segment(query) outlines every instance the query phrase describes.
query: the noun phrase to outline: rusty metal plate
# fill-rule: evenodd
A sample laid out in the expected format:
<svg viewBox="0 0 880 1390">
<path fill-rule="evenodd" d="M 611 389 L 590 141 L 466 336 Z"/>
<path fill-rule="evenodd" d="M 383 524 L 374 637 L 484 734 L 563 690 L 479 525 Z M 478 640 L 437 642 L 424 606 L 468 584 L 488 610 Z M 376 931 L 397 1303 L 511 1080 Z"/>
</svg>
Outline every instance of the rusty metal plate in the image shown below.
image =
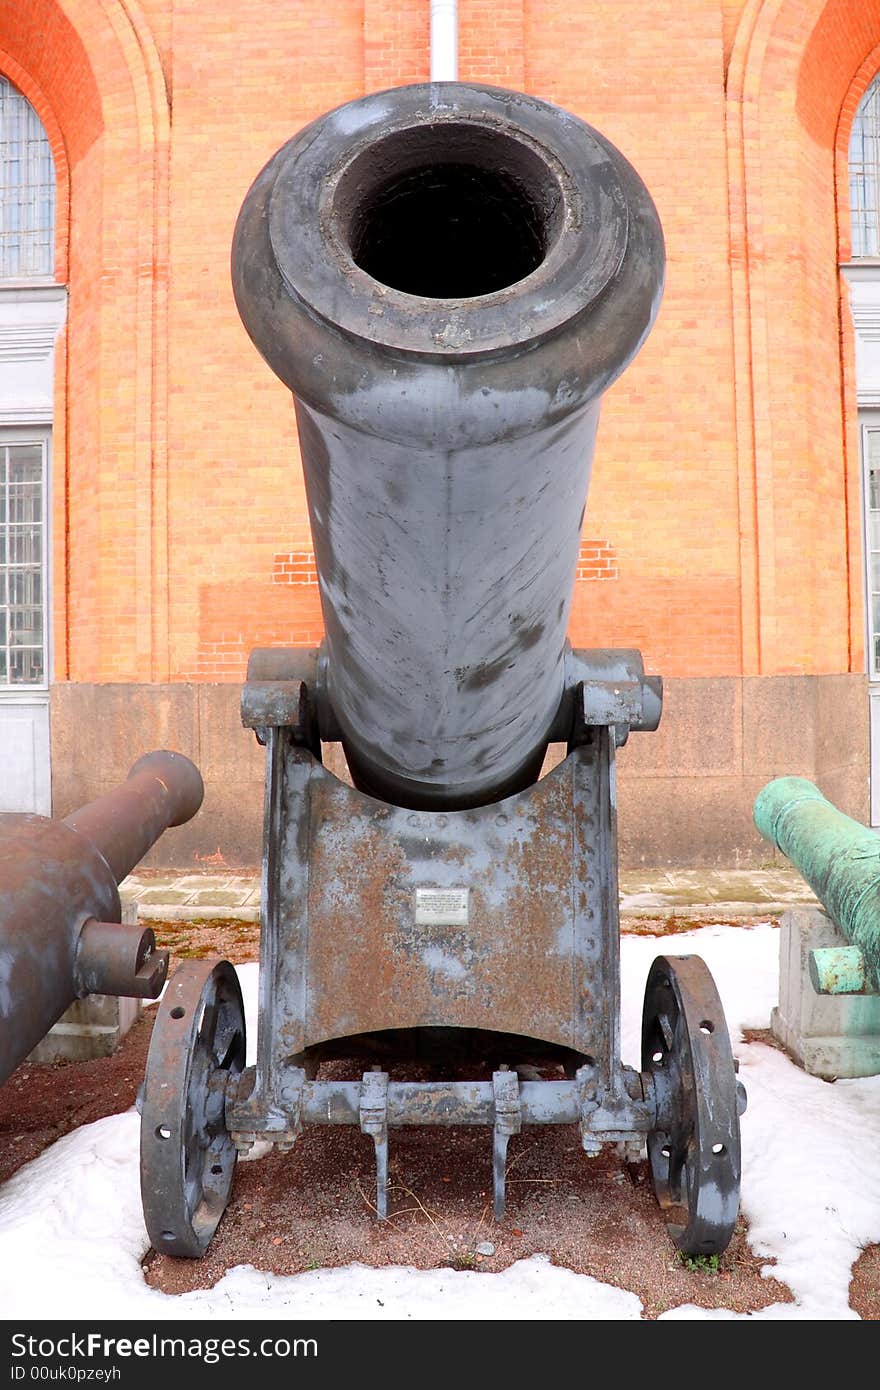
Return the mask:
<svg viewBox="0 0 880 1390">
<path fill-rule="evenodd" d="M 579 749 L 534 788 L 491 806 L 456 812 L 411 811 L 380 803 L 342 784 L 302 750 L 289 745 L 284 769 L 285 807 L 276 949 L 263 956 L 274 981 L 271 1001 L 280 1058 L 329 1039 L 390 1028 L 453 1026 L 518 1033 L 609 1058 L 616 1027 L 618 980 L 609 976 L 617 961 L 617 920 L 607 828 L 600 818 L 601 790 L 595 749 Z"/>
</svg>

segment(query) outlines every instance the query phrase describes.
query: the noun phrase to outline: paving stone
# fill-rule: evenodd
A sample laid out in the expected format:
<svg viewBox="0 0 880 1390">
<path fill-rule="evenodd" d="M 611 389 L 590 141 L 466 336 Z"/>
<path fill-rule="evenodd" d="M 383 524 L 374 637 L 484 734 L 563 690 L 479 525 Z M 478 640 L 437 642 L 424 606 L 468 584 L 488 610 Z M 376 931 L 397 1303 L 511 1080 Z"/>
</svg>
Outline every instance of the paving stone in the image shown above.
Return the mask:
<svg viewBox="0 0 880 1390">
<path fill-rule="evenodd" d="M 142 892 L 138 899 L 138 905 L 147 904 L 161 904 L 182 905 L 190 899 L 191 894 L 177 889 L 152 888 Z"/>
<path fill-rule="evenodd" d="M 187 905 L 171 905 L 165 903 L 145 906 L 140 913 L 141 919 L 169 923 L 203 921 L 207 919 L 235 922 L 259 922 L 260 916 L 259 907 L 245 905 L 228 907 L 213 903 L 201 906 Z"/>
<path fill-rule="evenodd" d="M 213 891 L 228 887 L 230 875 L 225 874 L 209 875 L 205 874 L 182 876 L 176 878 L 173 885 L 176 890 L 189 892 L 204 891 Z"/>
<path fill-rule="evenodd" d="M 240 891 L 231 891 L 227 889 L 217 889 L 211 891 L 207 890 L 189 895 L 189 905 L 201 907 L 213 905 L 229 907 L 244 906 L 246 894 Z"/>
<path fill-rule="evenodd" d="M 735 869 L 651 870 L 623 871 L 620 875 L 621 914 L 638 917 L 671 916 L 698 918 L 717 914 L 720 919 L 782 911 L 787 905 L 814 904 L 814 895 L 798 873 L 783 866 L 762 870 Z M 183 910 L 186 917 L 198 917 L 215 908 L 219 914 L 253 921 L 259 913 L 261 890 L 259 873 L 244 871 L 232 874 L 224 870 L 214 873 L 190 874 L 170 873 L 164 876 L 130 874 L 120 887 L 122 900 L 138 902 L 145 917 L 147 908 L 165 907 L 174 914 Z"/>
</svg>

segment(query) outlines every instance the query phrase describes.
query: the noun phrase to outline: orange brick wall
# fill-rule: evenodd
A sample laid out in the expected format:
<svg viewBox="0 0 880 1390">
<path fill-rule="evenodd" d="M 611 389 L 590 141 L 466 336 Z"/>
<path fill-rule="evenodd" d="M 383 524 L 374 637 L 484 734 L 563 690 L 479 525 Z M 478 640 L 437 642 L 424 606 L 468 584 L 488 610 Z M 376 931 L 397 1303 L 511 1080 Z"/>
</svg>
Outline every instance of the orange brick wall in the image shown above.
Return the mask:
<svg viewBox="0 0 880 1390">
<path fill-rule="evenodd" d="M 742 347 L 736 373 L 741 497 L 750 522 L 743 550 L 743 608 L 751 611 L 751 640 L 758 671 L 800 673 L 864 669 L 859 487 L 851 321 L 836 264 L 848 256 L 847 145 L 854 111 L 853 80 L 880 41 L 880 6 L 874 0 L 855 6 L 844 0 L 745 6 L 731 56 L 728 78 L 728 136 L 731 152 L 732 256 L 735 322 Z"/>
<path fill-rule="evenodd" d="M 650 668 L 674 677 L 841 672 L 863 669 L 861 570 L 851 331 L 841 305 L 837 258 L 847 254 L 848 221 L 835 210 L 852 112 L 880 57 L 880 0 L 659 0 L 638 10 L 614 0 L 460 0 L 460 76 L 518 87 L 569 108 L 610 136 L 643 175 L 659 207 L 668 246 L 668 288 L 648 345 L 605 401 L 572 613 L 571 639 L 580 644 L 640 646 Z M 253 177 L 283 141 L 320 113 L 365 91 L 428 78 L 428 0 L 304 0 L 283 7 L 264 0 L 29 0 L 0 8 L 0 67 L 32 97 L 54 141 L 60 177 L 58 275 L 70 284 L 70 318 L 59 356 L 55 450 L 55 677 L 84 681 L 239 681 L 250 646 L 318 641 L 321 623 L 292 411 L 285 390 L 258 358 L 237 318 L 229 282 L 229 245 L 237 211 Z"/>
<path fill-rule="evenodd" d="M 528 8 L 526 83 L 531 90 L 574 111 L 612 139 L 641 173 L 657 203 L 667 244 L 667 279 L 662 310 L 647 345 L 604 403 L 586 523 L 590 534 L 607 536 L 617 552 L 618 579 L 608 584 L 579 583 L 573 605 L 572 637 L 587 644 L 640 646 L 650 668 L 671 675 L 736 673 L 740 668 L 736 463 L 733 414 L 730 298 L 726 280 L 728 245 L 721 22 L 719 7 L 700 0 L 672 0 L 650 6 L 650 22 L 634 26 L 614 4 Z"/>
</svg>

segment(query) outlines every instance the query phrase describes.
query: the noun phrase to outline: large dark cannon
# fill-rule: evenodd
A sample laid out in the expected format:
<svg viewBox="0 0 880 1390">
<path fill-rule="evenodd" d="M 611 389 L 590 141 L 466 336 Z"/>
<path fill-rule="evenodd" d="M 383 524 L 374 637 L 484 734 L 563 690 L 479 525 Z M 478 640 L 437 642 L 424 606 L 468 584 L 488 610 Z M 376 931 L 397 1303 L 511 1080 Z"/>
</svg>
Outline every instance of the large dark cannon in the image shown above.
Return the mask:
<svg viewBox="0 0 880 1390">
<path fill-rule="evenodd" d="M 154 932 L 134 925 L 120 925 L 121 907 L 117 886 L 168 827 L 186 822 L 198 811 L 203 795 L 202 779 L 194 765 L 179 753 L 160 751 L 144 755 L 132 768 L 125 783 L 60 821 L 30 814 L 0 814 L 0 1085 L 48 1032 L 74 1000 L 92 994 L 155 998 L 162 991 L 168 968 L 168 951 L 156 951 Z"/>
<path fill-rule="evenodd" d="M 565 641 L 601 395 L 625 367 L 648 333 L 660 301 L 664 262 L 662 234 L 654 206 L 635 171 L 598 132 L 546 103 L 498 89 L 445 83 L 380 93 L 331 113 L 298 134 L 267 165 L 249 193 L 236 228 L 232 257 L 236 303 L 257 348 L 294 395 L 326 632 L 326 701 L 358 787 L 401 806 L 460 808 L 496 800 L 535 781 L 557 717 L 565 685 Z"/>
<path fill-rule="evenodd" d="M 637 173 L 606 139 L 572 115 L 516 92 L 456 83 L 384 91 L 338 109 L 304 129 L 267 164 L 247 196 L 235 232 L 231 269 L 238 308 L 258 350 L 294 394 L 326 635 L 320 651 L 255 651 L 242 698 L 243 721 L 267 747 L 259 1034 L 256 1066 L 243 1070 L 244 1021 L 231 968 L 192 964 L 171 982 L 157 1021 L 144 1092 L 141 1178 L 147 1224 L 155 1246 L 175 1255 L 202 1254 L 228 1200 L 235 1156 L 262 1139 L 289 1150 L 305 1124 L 357 1123 L 376 1143 L 378 1216 L 387 1214 L 388 1129 L 400 1125 L 488 1124 L 492 1127 L 495 1214 L 504 1215 L 506 1145 L 524 1124 L 575 1123 L 588 1155 L 611 1143 L 636 1156 L 646 1141 L 657 1190 L 680 1248 L 699 1253 L 725 1248 L 738 1207 L 740 1098 L 721 1004 L 705 966 L 696 957 L 658 959 L 647 984 L 641 1072 L 620 1063 L 615 751 L 632 730 L 656 728 L 663 691 L 635 651 L 570 651 L 566 636 L 600 400 L 646 338 L 660 302 L 665 256 L 657 213 Z M 361 1058 L 368 1068 L 359 1081 L 322 1081 L 318 1067 L 332 1058 Z M 320 763 L 323 742 L 342 741 L 355 788 L 332 777 Z M 440 1080 L 412 1082 L 391 1073 L 410 1057 L 440 1067 Z M 569 757 L 539 781 L 549 742 L 566 742 Z M 556 1079 L 521 1082 L 515 1066 L 538 1062 Z M 475 1080 L 451 1081 L 450 1060 L 474 1064 Z"/>
</svg>

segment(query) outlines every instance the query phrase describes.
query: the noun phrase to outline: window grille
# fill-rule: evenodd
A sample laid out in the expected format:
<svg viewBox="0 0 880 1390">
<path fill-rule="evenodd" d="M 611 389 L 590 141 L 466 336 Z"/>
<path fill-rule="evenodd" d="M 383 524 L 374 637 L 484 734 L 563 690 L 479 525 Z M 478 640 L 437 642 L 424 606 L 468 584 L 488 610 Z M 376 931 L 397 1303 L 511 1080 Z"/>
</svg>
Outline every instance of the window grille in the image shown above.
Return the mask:
<svg viewBox="0 0 880 1390">
<path fill-rule="evenodd" d="M 0 74 L 0 280 L 51 277 L 54 264 L 55 173 L 51 149 L 44 129 L 34 109 L 21 92 Z"/>
<path fill-rule="evenodd" d="M 46 584 L 45 511 L 46 475 L 46 451 L 43 443 L 0 444 L 0 687 L 43 685 L 46 680 L 45 588 Z"/>
<path fill-rule="evenodd" d="M 867 584 L 870 603 L 869 608 L 869 674 L 872 681 L 880 681 L 880 429 L 865 426 L 863 430 L 863 453 L 865 469 L 865 505 Z"/>
</svg>

